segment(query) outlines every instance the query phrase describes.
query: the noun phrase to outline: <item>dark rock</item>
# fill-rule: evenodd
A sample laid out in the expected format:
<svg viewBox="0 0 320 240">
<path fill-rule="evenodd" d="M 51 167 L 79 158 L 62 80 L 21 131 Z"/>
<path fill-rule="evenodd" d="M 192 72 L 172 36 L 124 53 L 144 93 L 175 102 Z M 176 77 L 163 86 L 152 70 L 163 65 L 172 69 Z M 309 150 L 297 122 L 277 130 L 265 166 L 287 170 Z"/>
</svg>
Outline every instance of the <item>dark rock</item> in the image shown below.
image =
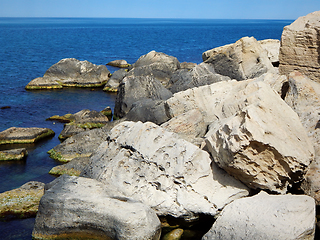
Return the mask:
<svg viewBox="0 0 320 240">
<path fill-rule="evenodd" d="M 103 91 L 110 92 L 117 92 L 120 84 L 123 79 L 127 74 L 127 70 L 125 69 L 121 69 L 119 70 L 114 72 L 111 76 L 107 83 L 105 85 L 103 89 Z"/>
<path fill-rule="evenodd" d="M 116 99 L 114 113 L 115 117 L 121 118 L 125 116 L 131 109 L 134 103 L 140 100 L 146 99 L 148 98 L 154 100 L 165 100 L 171 97 L 172 93 L 168 90 L 156 79 L 152 76 L 141 76 L 133 77 L 135 76 L 125 77 L 119 87 L 119 91 Z"/>
<path fill-rule="evenodd" d="M 20 149 L 16 149 L 6 150 L 0 151 L 0 161 L 7 161 L 18 160 L 22 160 L 26 158 L 28 154 L 26 148 L 18 148 Z"/>
</svg>

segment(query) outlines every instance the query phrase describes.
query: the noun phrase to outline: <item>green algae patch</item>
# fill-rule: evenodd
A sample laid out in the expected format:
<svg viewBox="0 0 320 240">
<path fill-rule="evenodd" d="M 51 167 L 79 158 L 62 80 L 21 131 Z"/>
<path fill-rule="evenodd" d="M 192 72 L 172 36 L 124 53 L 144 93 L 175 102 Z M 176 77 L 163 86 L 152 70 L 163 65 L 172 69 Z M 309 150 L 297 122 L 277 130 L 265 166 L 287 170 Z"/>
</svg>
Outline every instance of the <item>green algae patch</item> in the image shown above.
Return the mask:
<svg viewBox="0 0 320 240">
<path fill-rule="evenodd" d="M 53 149 L 51 149 L 51 151 L 50 149 L 47 153 L 51 156 L 49 157 L 60 162 L 68 162 L 68 160 L 64 158 L 61 154 L 61 153 L 58 152 Z"/>
<path fill-rule="evenodd" d="M 32 239 L 35 240 L 89 240 L 87 239 L 94 240 L 114 240 L 104 234 L 100 234 L 96 232 L 92 232 L 89 230 L 88 230 L 81 232 L 63 232 L 60 234 L 41 234 L 34 230 L 32 234 Z"/>
<path fill-rule="evenodd" d="M 46 119 L 47 120 L 56 121 L 64 123 L 70 123 L 73 119 L 73 114 L 66 114 L 62 116 L 56 115 L 52 116 Z"/>
<path fill-rule="evenodd" d="M 80 176 L 81 171 L 77 170 L 73 168 L 69 169 L 65 168 L 64 164 L 59 166 L 53 167 L 49 172 L 49 174 L 56 176 L 59 176 L 65 174 L 72 176 Z"/>
<path fill-rule="evenodd" d="M 27 90 L 48 90 L 57 89 L 61 89 L 64 87 L 60 85 L 44 86 L 28 86 L 28 85 L 24 88 Z"/>
<path fill-rule="evenodd" d="M 113 93 L 117 93 L 118 91 L 118 89 L 116 88 L 109 87 L 105 87 L 103 90 L 103 91 Z"/>
</svg>

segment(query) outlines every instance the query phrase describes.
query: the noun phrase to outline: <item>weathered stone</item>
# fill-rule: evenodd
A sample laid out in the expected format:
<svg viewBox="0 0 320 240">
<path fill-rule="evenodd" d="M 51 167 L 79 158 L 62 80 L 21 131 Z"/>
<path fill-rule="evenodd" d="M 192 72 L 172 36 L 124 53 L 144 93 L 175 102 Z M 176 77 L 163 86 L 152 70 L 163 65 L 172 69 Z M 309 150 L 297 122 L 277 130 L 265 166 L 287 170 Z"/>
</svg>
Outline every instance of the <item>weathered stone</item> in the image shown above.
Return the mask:
<svg viewBox="0 0 320 240">
<path fill-rule="evenodd" d="M 153 100 L 148 98 L 136 102 L 133 104 L 131 109 L 126 115 L 124 119 L 128 121 L 133 121 L 137 122 L 138 121 L 145 122 L 149 121 L 159 125 L 169 120 L 168 116 L 167 118 L 164 102 L 165 101 L 159 100 Z"/>
<path fill-rule="evenodd" d="M 110 72 L 108 70 L 105 65 L 96 65 L 91 63 L 87 61 L 80 61 L 76 59 L 72 58 L 66 58 L 68 59 L 63 59 L 49 68 L 46 72 L 43 77 L 35 79 L 28 83 L 25 89 L 39 89 L 69 87 L 101 87 L 108 81 Z"/>
<path fill-rule="evenodd" d="M 284 28 L 281 39 L 281 44 L 279 57 L 280 63 L 279 70 L 281 74 L 288 75 L 291 71 L 297 70 L 314 81 L 320 82 L 320 59 L 319 55 L 320 43 L 320 10 L 309 14 L 305 16 L 299 18 L 290 25 L 285 27 Z"/>
<path fill-rule="evenodd" d="M 149 76 L 151 75 L 165 86 L 170 79 L 171 75 L 178 69 L 180 68 L 180 64 L 177 58 L 158 52 L 152 51 L 147 54 L 140 57 L 132 66 L 131 70 L 129 71 L 127 76 Z"/>
<path fill-rule="evenodd" d="M 287 76 L 283 75 L 279 75 L 278 73 L 274 72 L 268 72 L 254 79 L 254 81 L 262 81 L 266 83 L 281 96 L 282 99 L 284 99 L 284 95 L 286 91 L 285 87 L 288 81 L 288 80 Z"/>
<path fill-rule="evenodd" d="M 268 85 L 261 82 L 253 83 L 246 87 L 257 90 L 248 95 L 242 95 L 243 91 L 235 95 L 238 99 L 238 103 L 224 102 L 221 109 L 233 107 L 237 109 L 239 105 L 244 105 L 235 114 L 228 118 L 216 121 L 211 124 L 210 129 L 206 136 L 207 147 L 215 161 L 225 170 L 233 176 L 254 189 L 266 189 L 284 194 L 287 190 L 288 185 L 301 181 L 307 169 L 314 157 L 314 149 L 297 115 Z"/>
<path fill-rule="evenodd" d="M 55 135 L 55 134 L 51 129 L 47 128 L 34 128 L 36 127 L 30 128 L 24 128 L 12 127 L 10 128 L 5 130 L 1 132 L 0 133 L 0 145 L 3 144 L 27 143 L 33 143 L 45 138 L 51 137 Z"/>
<path fill-rule="evenodd" d="M 320 204 L 320 183 L 319 179 L 320 165 L 320 131 L 319 126 L 320 104 L 320 84 L 311 80 L 300 73 L 300 72 L 295 71 L 289 74 L 289 80 L 283 88 L 287 90 L 282 94 L 286 102 L 298 115 L 310 138 L 315 150 L 315 158 L 306 174 L 305 179 L 301 187 L 305 192 L 307 194 L 315 198 L 318 205 Z"/>
<path fill-rule="evenodd" d="M 44 190 L 44 183 L 32 181 L 23 185 L 19 188 L 11 190 L 6 192 L 0 193 L 0 218 L 8 219 L 17 218 L 22 218 L 35 217 L 38 210 L 39 201 L 43 194 Z"/>
<path fill-rule="evenodd" d="M 65 174 L 67 174 L 71 176 L 79 176 L 89 162 L 90 158 L 88 157 L 78 157 L 71 160 L 71 161 L 65 164 L 54 167 L 49 171 L 49 175 L 50 174 L 58 176 Z"/>
<path fill-rule="evenodd" d="M 172 93 L 168 90 L 156 79 L 152 76 L 139 76 L 135 77 L 133 76 L 129 77 L 125 77 L 120 85 L 117 97 L 115 102 L 114 115 L 119 118 L 123 117 L 131 110 L 133 103 L 137 102 L 137 101 L 149 98 L 153 100 L 165 100 L 172 96 Z"/>
<path fill-rule="evenodd" d="M 0 161 L 10 161 L 14 160 L 14 161 L 18 160 L 22 160 L 26 158 L 28 154 L 26 148 L 21 148 L 17 149 L 13 149 L 0 151 Z"/>
<path fill-rule="evenodd" d="M 116 71 L 112 74 L 110 78 L 106 84 L 103 89 L 103 91 L 110 92 L 117 92 L 120 84 L 123 79 L 127 74 L 127 70 L 125 69 L 121 69 L 117 71 Z"/>
<path fill-rule="evenodd" d="M 151 240 L 158 240 L 160 237 L 160 222 L 154 211 L 142 204 L 131 199 L 125 197 L 118 193 L 107 191 L 102 183 L 92 179 L 63 175 L 46 186 L 46 190 L 44 195 L 41 199 L 32 235 L 34 239 L 101 239 L 138 240 L 142 239 Z"/>
<path fill-rule="evenodd" d="M 217 73 L 226 76 L 228 76 L 232 79 L 241 80 L 250 79 L 261 75 L 269 71 L 274 71 L 274 68 L 271 63 L 266 52 L 255 38 L 243 37 L 235 43 L 228 45 L 215 49 L 203 54 L 203 59 L 206 59 L 204 62 L 211 64 Z M 209 56 L 210 56 L 207 60 L 206 58 Z"/>
<path fill-rule="evenodd" d="M 190 88 L 197 87 L 210 84 L 221 81 L 226 81 L 231 79 L 227 76 L 223 76 L 219 74 L 217 74 L 211 65 L 206 63 L 202 63 L 189 70 L 185 69 L 177 70 L 172 76 L 167 86 L 166 87 L 173 93 L 180 92 L 178 91 L 183 91 Z"/>
<path fill-rule="evenodd" d="M 248 195 L 246 187 L 213 164 L 207 152 L 201 150 L 194 145 L 177 137 L 177 135 L 149 122 L 145 123 L 123 122 L 112 129 L 107 140 L 99 146 L 96 152 L 91 158 L 91 162 L 81 175 L 101 181 L 109 189 L 120 191 L 127 197 L 140 201 L 154 209 L 160 215 L 171 215 L 177 217 L 190 217 L 201 213 L 215 215 L 226 204 L 233 200 Z"/>
<path fill-rule="evenodd" d="M 87 157 L 91 156 L 102 142 L 106 140 L 109 129 L 104 127 L 103 128 L 95 129 L 79 133 L 67 139 L 62 143 L 58 145 L 52 149 L 48 151 L 50 157 L 61 162 L 68 162 L 77 157 Z"/>
<path fill-rule="evenodd" d="M 128 64 L 126 60 L 116 60 L 112 61 L 108 63 L 107 64 L 107 65 L 115 67 L 123 68 L 127 68 L 131 65 L 129 64 Z"/>
<path fill-rule="evenodd" d="M 223 240 L 228 239 L 264 239 L 268 240 L 279 239 L 300 239 L 313 240 L 315 228 L 315 207 L 314 200 L 310 197 L 303 195 L 269 195 L 263 191 L 252 197 L 238 199 L 226 206 L 208 233 L 201 240 L 219 239 Z"/>
<path fill-rule="evenodd" d="M 181 138 L 194 144 L 200 146 L 202 142 L 204 139 L 203 138 L 207 130 L 207 126 L 204 121 L 201 113 L 198 109 L 194 109 L 182 114 L 177 116 L 162 124 L 161 126 L 169 131 L 177 133 Z"/>
<path fill-rule="evenodd" d="M 167 115 L 171 118 L 193 109 L 199 109 L 202 114 L 206 125 L 212 123 L 207 134 L 207 144 L 213 157 L 226 171 L 247 184 L 253 188 L 261 188 L 279 192 L 286 192 L 287 185 L 301 180 L 314 155 L 313 147 L 297 115 L 292 110 L 269 85 L 260 81 L 247 80 L 245 81 L 235 81 L 221 82 L 188 90 L 174 94 L 174 96 L 166 101 Z M 270 168 L 270 164 L 274 164 L 275 171 Z"/>
<path fill-rule="evenodd" d="M 273 66 L 277 67 L 278 65 L 279 67 L 279 57 L 280 45 L 280 41 L 277 39 L 268 39 L 264 40 L 258 41 L 261 45 L 263 49 L 264 49 L 267 51 L 267 55 Z"/>
<path fill-rule="evenodd" d="M 181 63 L 180 64 L 180 68 L 183 69 L 191 69 L 195 67 L 196 66 L 198 65 L 196 63 L 188 62 L 183 62 Z"/>
</svg>

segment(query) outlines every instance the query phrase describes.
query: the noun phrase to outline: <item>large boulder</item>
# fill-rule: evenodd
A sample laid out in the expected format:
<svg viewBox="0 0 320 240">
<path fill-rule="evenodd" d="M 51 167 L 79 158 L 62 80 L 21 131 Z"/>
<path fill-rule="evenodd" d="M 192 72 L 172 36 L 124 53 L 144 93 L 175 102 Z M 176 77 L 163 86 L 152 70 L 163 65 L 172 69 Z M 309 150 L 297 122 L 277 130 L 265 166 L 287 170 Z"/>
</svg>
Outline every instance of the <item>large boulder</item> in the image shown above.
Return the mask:
<svg viewBox="0 0 320 240">
<path fill-rule="evenodd" d="M 151 75 L 159 81 L 165 86 L 170 79 L 171 75 L 178 69 L 180 68 L 180 62 L 175 57 L 159 52 L 152 51 L 147 54 L 140 57 L 131 67 L 129 73 L 128 71 L 128 76 L 147 76 Z"/>
<path fill-rule="evenodd" d="M 225 207 L 216 221 L 210 230 L 201 240 L 210 240 L 215 239 L 219 240 L 232 239 L 263 239 L 267 240 L 282 239 L 298 239 L 313 240 L 315 229 L 315 207 L 314 200 L 310 197 L 303 195 L 269 195 L 263 191 L 252 197 L 245 198 L 236 200 Z"/>
<path fill-rule="evenodd" d="M 91 158 L 91 162 L 80 176 L 92 178 L 102 182 L 109 189 L 122 192 L 124 196 L 137 200 L 151 207 L 160 215 L 171 215 L 175 217 L 191 218 L 200 213 L 212 215 L 216 215 L 220 209 L 233 200 L 248 195 L 246 187 L 213 164 L 207 152 L 184 140 L 179 139 L 177 135 L 149 122 L 145 123 L 123 122 L 112 129 L 107 140 L 99 146 L 96 152 Z"/>
<path fill-rule="evenodd" d="M 38 206 L 41 198 L 44 192 L 44 183 L 33 181 L 31 181 L 26 183 L 19 188 L 4 192 L 0 194 L 0 219 L 7 219 L 24 218 L 35 217 L 38 210 Z"/>
<path fill-rule="evenodd" d="M 284 28 L 281 39 L 280 55 L 279 56 L 280 64 L 279 69 L 280 73 L 288 75 L 291 71 L 297 70 L 314 81 L 320 82 L 320 66 L 319 55 L 320 43 L 319 39 L 320 31 L 320 10 L 309 14 L 305 16 L 299 18 L 290 25 L 285 27 Z"/>
<path fill-rule="evenodd" d="M 120 118 L 124 117 L 131 109 L 134 103 L 140 100 L 146 99 L 159 100 L 165 100 L 171 97 L 172 93 L 163 86 L 155 77 L 151 75 L 145 76 L 128 76 L 124 78 L 119 87 L 117 97 L 115 103 L 114 113 L 115 117 Z"/>
<path fill-rule="evenodd" d="M 159 240 L 161 231 L 159 219 L 153 210 L 142 204 L 131 199 L 127 198 L 116 192 L 107 191 L 102 183 L 92 179 L 63 175 L 46 186 L 46 190 L 44 195 L 41 199 L 32 235 L 34 239 L 105 239 L 138 240 L 142 239 L 151 240 Z"/>
<path fill-rule="evenodd" d="M 223 76 L 219 74 L 217 74 L 211 64 L 206 63 L 202 63 L 198 65 L 197 65 L 191 69 L 180 69 L 178 70 L 172 75 L 170 80 L 166 87 L 173 93 L 180 92 L 178 91 L 183 91 L 190 88 L 197 87 L 210 84 L 221 81 L 226 81 L 231 79 L 227 76 Z"/>
<path fill-rule="evenodd" d="M 275 71 L 268 57 L 267 52 L 255 38 L 251 37 L 243 37 L 235 43 L 224 46 L 210 50 L 203 54 L 203 60 L 207 63 L 211 64 L 217 73 L 225 76 L 229 76 L 231 79 L 235 79 L 239 81 L 252 78 L 257 77 L 269 71 Z"/>
<path fill-rule="evenodd" d="M 29 143 L 33 143 L 45 138 L 52 137 L 55 135 L 54 131 L 48 128 L 38 128 L 34 127 L 28 128 L 15 127 L 11 127 L 11 128 L 5 130 L 1 132 L 0 133 L 0 145 L 3 144 L 14 144 Z"/>
<path fill-rule="evenodd" d="M 241 180 L 252 188 L 260 188 L 282 193 L 286 191 L 288 185 L 302 180 L 303 176 L 314 157 L 313 147 L 297 115 L 268 84 L 261 81 L 249 80 L 245 81 L 235 81 L 221 82 L 188 90 L 174 94 L 174 96 L 166 101 L 167 116 L 174 117 L 195 108 L 199 109 L 204 118 L 204 122 L 210 125 L 206 140 L 207 146 L 215 161 L 230 174 Z"/>
<path fill-rule="evenodd" d="M 73 87 L 100 87 L 104 85 L 108 81 L 110 72 L 104 65 L 96 65 L 91 63 L 87 61 L 80 61 L 76 59 L 72 58 L 66 58 L 68 59 L 63 59 L 49 68 L 45 73 L 43 77 L 35 79 L 28 83 L 25 89 L 48 89 L 52 88 Z"/>
<path fill-rule="evenodd" d="M 286 91 L 283 96 L 287 104 L 297 113 L 311 140 L 315 150 L 315 159 L 312 163 L 306 174 L 305 179 L 301 187 L 305 192 L 307 194 L 315 198 L 318 205 L 320 204 L 320 181 L 319 177 L 320 167 L 320 125 L 319 121 L 320 109 L 320 84 L 313 81 L 300 73 L 300 72 L 295 71 L 289 74 L 289 80 L 286 84 Z"/>
</svg>

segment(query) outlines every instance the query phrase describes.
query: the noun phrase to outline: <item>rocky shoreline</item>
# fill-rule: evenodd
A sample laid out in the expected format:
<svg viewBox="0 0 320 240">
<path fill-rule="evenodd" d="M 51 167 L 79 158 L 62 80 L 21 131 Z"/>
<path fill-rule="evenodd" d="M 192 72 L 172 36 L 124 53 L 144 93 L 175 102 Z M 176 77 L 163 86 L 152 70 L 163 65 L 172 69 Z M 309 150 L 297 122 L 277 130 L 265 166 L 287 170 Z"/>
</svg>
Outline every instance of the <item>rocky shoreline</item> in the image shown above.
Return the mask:
<svg viewBox="0 0 320 240">
<path fill-rule="evenodd" d="M 35 187 L 42 195 L 31 205 L 40 207 L 24 215 L 14 204 L 6 207 L 9 192 L 0 195 L 3 216 L 28 217 L 37 215 L 32 235 L 34 239 L 167 239 L 314 239 L 319 230 L 316 209 L 320 203 L 320 137 L 319 128 L 320 101 L 319 54 L 320 10 L 298 19 L 283 31 L 281 42 L 273 39 L 258 41 L 252 37 L 244 37 L 234 43 L 206 51 L 202 55 L 202 64 L 180 63 L 175 57 L 154 51 L 142 56 L 133 64 L 118 60 L 113 63 L 126 68 L 117 71 L 111 75 L 105 66 L 97 66 L 86 61 L 81 62 L 75 59 L 64 59 L 49 68 L 43 77 L 31 81 L 25 89 L 32 90 L 72 87 L 104 87 L 105 91 L 118 92 L 112 122 L 102 113 L 85 110 L 73 114 L 49 118 L 67 123 L 59 138 L 64 141 L 49 151 L 50 157 L 66 164 L 52 169 L 50 173 L 59 177 L 42 189 Z M 0 144 L 14 143 L 8 129 L 0 133 Z M 21 187 L 28 190 L 24 199 L 31 198 L 30 188 Z M 38 139 L 33 133 L 27 139 Z M 106 115 L 111 116 L 109 108 Z"/>
</svg>

